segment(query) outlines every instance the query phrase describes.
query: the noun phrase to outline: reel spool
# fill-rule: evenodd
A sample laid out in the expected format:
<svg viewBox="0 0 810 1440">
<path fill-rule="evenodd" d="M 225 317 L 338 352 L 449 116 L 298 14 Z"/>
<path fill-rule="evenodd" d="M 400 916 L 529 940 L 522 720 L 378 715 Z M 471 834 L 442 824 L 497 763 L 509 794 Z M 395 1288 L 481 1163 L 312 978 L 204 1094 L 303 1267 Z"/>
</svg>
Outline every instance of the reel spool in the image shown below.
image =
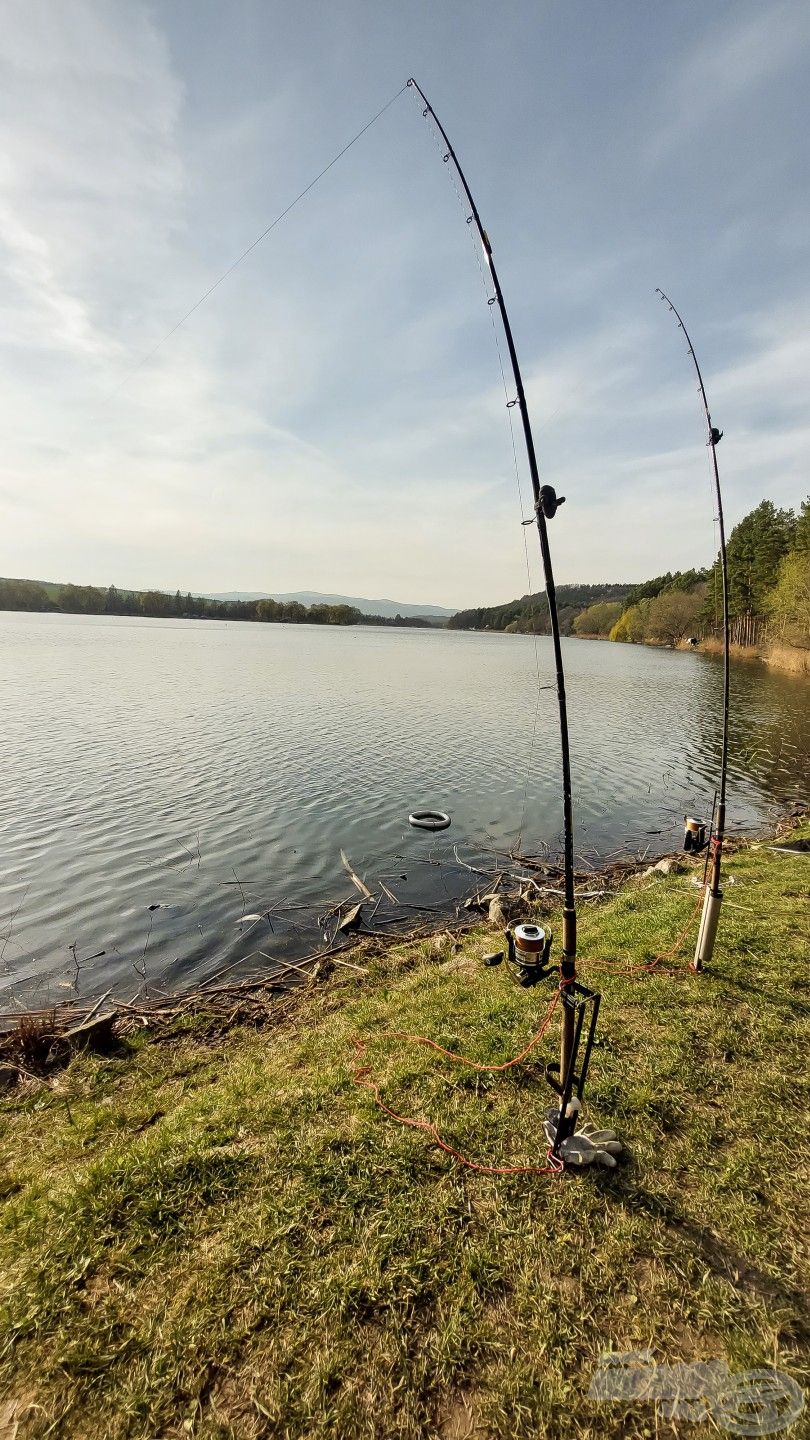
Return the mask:
<svg viewBox="0 0 810 1440">
<path fill-rule="evenodd" d="M 553 936 L 551 930 L 533 923 L 522 923 L 506 930 L 507 956 L 510 964 L 514 967 L 517 983 L 526 988 L 533 986 L 550 973 L 549 959 Z"/>
<path fill-rule="evenodd" d="M 683 848 L 685 852 L 700 853 L 706 846 L 706 822 L 689 816 L 684 816 L 684 837 Z"/>
</svg>

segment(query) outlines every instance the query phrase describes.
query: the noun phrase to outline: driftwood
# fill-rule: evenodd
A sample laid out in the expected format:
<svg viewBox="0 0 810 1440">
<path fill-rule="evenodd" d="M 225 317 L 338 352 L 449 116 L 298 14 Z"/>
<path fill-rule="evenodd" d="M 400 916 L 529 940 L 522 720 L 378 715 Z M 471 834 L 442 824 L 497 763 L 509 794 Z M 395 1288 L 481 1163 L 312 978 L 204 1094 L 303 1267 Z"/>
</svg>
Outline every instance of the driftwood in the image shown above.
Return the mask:
<svg viewBox="0 0 810 1440">
<path fill-rule="evenodd" d="M 343 864 L 352 882 L 366 900 L 370 900 L 374 897 L 369 889 L 353 869 L 344 850 L 342 848 L 340 852 Z"/>
<path fill-rule="evenodd" d="M 363 916 L 363 902 L 359 902 L 352 907 L 338 922 L 337 930 L 344 933 L 359 929 Z"/>
<path fill-rule="evenodd" d="M 368 967 L 359 966 L 341 959 L 334 957 L 333 959 L 333 963 L 340 967 L 349 969 L 360 974 L 368 974 Z"/>
<path fill-rule="evenodd" d="M 337 957 L 360 942 L 357 937 L 349 937 L 341 944 L 313 952 L 295 962 L 282 962 L 275 970 L 237 981 L 215 984 L 216 976 L 183 994 L 142 997 L 137 993 L 131 1000 L 113 999 L 109 1012 L 97 1013 L 110 996 L 109 990 L 91 1005 L 72 1001 L 62 1007 L 0 1015 L 0 1062 L 6 1083 L 11 1083 L 14 1074 L 29 1074 L 31 1066 L 43 1072 L 66 1063 L 75 1049 L 86 1044 L 103 1046 L 114 1033 L 125 1034 L 135 1028 L 151 1028 L 157 1033 L 193 1012 L 203 1014 L 216 1025 L 227 1028 L 244 1004 L 263 1010 L 277 1012 L 286 995 L 292 1002 L 293 994 L 285 982 L 293 973 L 311 980 L 315 971 L 304 968 L 325 960 L 362 976 L 366 969 Z M 275 962 L 275 958 L 257 950 L 256 954 Z"/>
<path fill-rule="evenodd" d="M 312 974 L 305 969 L 303 965 L 288 961 L 284 967 L 284 972 L 292 970 L 305 976 L 308 980 L 312 978 Z M 274 958 L 263 953 L 265 952 L 260 952 L 264 958 L 271 959 Z M 317 959 L 317 956 L 313 956 L 309 959 Z"/>
<path fill-rule="evenodd" d="M 111 1010 L 102 1015 L 95 1015 L 61 1032 L 60 1038 L 66 1041 L 74 1048 L 106 1049 L 111 1043 L 113 1036 L 113 1028 L 118 1016 L 117 1010 Z"/>
<path fill-rule="evenodd" d="M 354 896 L 350 895 L 334 903 L 329 909 L 318 916 L 318 923 L 321 927 L 326 924 L 329 920 L 340 914 L 347 904 L 348 905 L 354 902 Z"/>
<path fill-rule="evenodd" d="M 564 897 L 564 889 L 557 887 L 541 886 L 531 876 L 522 876 L 517 874 L 513 877 L 520 882 L 525 888 L 531 888 L 537 895 L 551 895 L 557 897 Z M 601 898 L 610 892 L 604 888 L 599 890 L 575 890 L 575 898 L 581 900 Z M 521 898 L 529 899 L 527 895 Z"/>
<path fill-rule="evenodd" d="M 458 865 L 472 873 L 488 879 L 488 873 L 477 868 L 464 861 L 459 857 L 457 844 L 453 848 L 455 858 Z"/>
</svg>

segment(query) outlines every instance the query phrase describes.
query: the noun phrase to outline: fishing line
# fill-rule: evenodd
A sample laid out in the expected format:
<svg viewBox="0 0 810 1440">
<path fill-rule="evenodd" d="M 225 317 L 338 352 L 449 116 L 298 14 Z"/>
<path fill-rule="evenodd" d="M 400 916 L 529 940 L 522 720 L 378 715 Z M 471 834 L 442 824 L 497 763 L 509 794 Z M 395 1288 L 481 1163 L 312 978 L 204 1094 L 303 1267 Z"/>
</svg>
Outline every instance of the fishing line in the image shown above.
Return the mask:
<svg viewBox="0 0 810 1440">
<path fill-rule="evenodd" d="M 186 322 L 247 257 L 281 222 L 336 164 L 383 115 L 389 109 L 408 87 L 404 84 L 336 154 L 321 171 L 317 174 L 228 267 L 158 342 L 123 378 L 111 393 L 116 394 L 131 377 L 147 364 L 162 347 Z"/>
<path fill-rule="evenodd" d="M 533 591 L 527 532 L 527 525 L 534 522 L 534 516 L 525 521 L 525 507 L 512 412 L 515 403 L 509 396 L 500 338 L 494 314 L 497 296 L 493 294 L 489 276 L 482 265 L 480 248 L 471 225 L 472 216 L 468 215 L 468 206 L 459 188 L 454 168 L 448 167 L 452 185 L 466 221 L 490 317 L 507 412 L 513 461 L 521 520 L 528 590 L 526 595 L 531 598 Z M 537 632 L 532 630 L 537 694 L 521 805 L 520 826 L 512 849 L 521 849 L 527 801 L 543 690 L 550 688 L 542 684 L 540 668 Z M 445 161 L 445 152 L 439 141 L 438 132 L 434 124 L 430 132 L 437 150 Z"/>
</svg>

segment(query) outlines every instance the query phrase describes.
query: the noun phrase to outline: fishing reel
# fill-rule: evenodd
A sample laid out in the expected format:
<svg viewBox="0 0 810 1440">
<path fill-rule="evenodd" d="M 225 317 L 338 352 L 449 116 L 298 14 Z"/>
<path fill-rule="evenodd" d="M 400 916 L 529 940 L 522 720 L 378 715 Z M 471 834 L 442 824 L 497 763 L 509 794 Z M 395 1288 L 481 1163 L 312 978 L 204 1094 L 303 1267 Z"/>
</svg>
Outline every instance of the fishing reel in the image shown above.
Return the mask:
<svg viewBox="0 0 810 1440">
<path fill-rule="evenodd" d="M 583 1166 L 595 1160 L 607 1166 L 615 1165 L 615 1156 L 622 1148 L 612 1131 L 601 1132 L 587 1126 L 577 1132 L 582 1099 L 594 1040 L 602 995 L 572 979 L 560 983 L 560 1003 L 568 1018 L 563 1022 L 570 1027 L 570 1046 L 566 1074 L 561 1074 L 557 1064 L 550 1063 L 545 1066 L 546 1079 L 559 1098 L 557 1109 L 548 1111 L 545 1128 L 552 1155 L 568 1164 Z M 549 963 L 553 936 L 551 929 L 536 924 L 524 923 L 506 929 L 507 957 L 518 984 L 526 988 L 532 987 L 545 977 L 559 974 L 557 967 Z"/>
<path fill-rule="evenodd" d="M 548 485 L 544 485 L 540 488 L 537 508 L 541 509 L 546 519 L 550 520 L 553 519 L 560 505 L 565 504 L 565 497 L 557 495 L 554 487 Z"/>
<path fill-rule="evenodd" d="M 684 816 L 684 833 L 683 850 L 689 853 L 697 854 L 706 848 L 706 822 L 689 816 Z"/>
<path fill-rule="evenodd" d="M 506 929 L 507 958 L 514 971 L 514 977 L 519 985 L 525 988 L 531 988 L 548 975 L 555 972 L 555 967 L 549 964 L 553 934 L 550 929 L 531 923 L 522 923 Z"/>
<path fill-rule="evenodd" d="M 561 1073 L 557 1064 L 548 1063 L 545 1068 L 546 1080 L 559 1098 L 557 1107 L 546 1112 L 545 1131 L 553 1160 L 580 1167 L 596 1162 L 611 1167 L 615 1165 L 615 1156 L 622 1148 L 613 1131 L 599 1131 L 586 1124 L 577 1129 L 602 996 L 572 978 L 564 980 L 561 975 L 559 999 L 564 1013 L 564 1026 L 570 1035 L 565 1073 Z M 553 934 L 549 928 L 532 923 L 522 923 L 506 929 L 507 958 L 519 985 L 529 989 L 548 976 L 560 974 L 556 966 L 549 963 Z M 486 965 L 499 964 L 503 958 L 503 951 L 483 958 Z"/>
</svg>

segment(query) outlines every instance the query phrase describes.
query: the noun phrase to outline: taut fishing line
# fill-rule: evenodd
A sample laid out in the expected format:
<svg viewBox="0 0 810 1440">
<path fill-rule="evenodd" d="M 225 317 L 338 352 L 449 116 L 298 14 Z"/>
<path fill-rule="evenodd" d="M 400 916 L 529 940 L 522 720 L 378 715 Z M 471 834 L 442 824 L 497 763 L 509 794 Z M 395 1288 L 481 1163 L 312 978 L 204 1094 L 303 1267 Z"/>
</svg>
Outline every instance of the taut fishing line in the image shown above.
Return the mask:
<svg viewBox="0 0 810 1440">
<path fill-rule="evenodd" d="M 238 267 L 317 185 L 334 166 L 382 116 L 409 87 L 406 82 L 369 120 L 222 273 L 160 339 L 122 378 L 112 393 L 117 394 L 158 352 Z M 497 298 L 491 294 L 478 248 L 473 239 L 473 247 L 489 309 L 507 412 L 520 512 L 523 521 L 525 509 L 512 413 L 513 406 L 510 402 L 499 335 L 492 308 Z M 533 632 L 537 696 L 522 799 L 520 824 L 514 848 L 519 848 L 522 842 L 529 783 L 536 739 L 543 685 L 541 678 L 537 634 Z M 532 578 L 527 535 L 524 527 L 523 541 L 527 578 L 528 596 L 532 594 Z M 455 178 L 455 172 L 451 170 L 451 178 L 460 205 L 464 208 L 464 201 Z M 434 133 L 434 138 L 438 146 L 438 136 Z"/>
<path fill-rule="evenodd" d="M 384 1032 L 386 1036 L 429 1046 L 451 1059 L 479 1070 L 500 1071 L 519 1064 L 544 1036 L 558 1002 L 563 1012 L 558 1084 L 547 1075 L 560 1100 L 558 1111 L 549 1112 L 544 1128 L 549 1147 L 546 1165 L 491 1166 L 469 1159 L 441 1138 L 434 1124 L 398 1114 L 385 1104 L 367 1066 L 358 1063 L 353 1080 L 370 1091 L 376 1104 L 397 1122 L 425 1131 L 446 1152 L 468 1168 L 495 1175 L 527 1173 L 559 1174 L 565 1159 L 580 1166 L 595 1160 L 614 1166 L 616 1153 L 622 1148 L 612 1131 L 596 1132 L 589 1126 L 574 1134 L 601 996 L 576 981 L 576 904 L 574 887 L 572 794 L 566 694 L 554 579 L 546 527 L 565 497 L 558 497 L 552 485 L 540 485 L 537 459 L 524 387 L 510 324 L 490 244 L 461 166 L 442 124 L 413 77 L 397 91 L 239 255 L 121 381 L 117 389 L 146 364 L 378 120 L 408 88 L 413 88 L 446 147 L 443 162 L 453 161 L 451 172 L 459 199 L 469 207 L 467 226 L 474 226 L 482 245 L 489 273 L 486 277 L 478 255 L 488 306 L 499 309 L 517 394 L 510 399 L 498 328 L 492 320 L 509 423 L 522 524 L 537 523 L 554 651 L 560 731 L 564 834 L 564 880 L 563 939 L 558 986 L 537 1032 L 516 1058 L 490 1066 L 446 1050 L 427 1037 Z M 529 521 L 523 519 L 523 497 L 511 409 L 520 407 L 535 512 Z M 724 817 L 728 711 L 727 650 L 723 760 L 717 830 L 714 839 L 714 883 L 705 900 L 716 898 Z M 723 543 L 723 522 L 715 448 L 720 435 L 712 426 L 697 360 L 687 335 L 703 396 L 714 464 L 721 538 Z M 538 694 L 521 819 L 521 835 L 538 720 L 541 690 L 537 634 L 533 633 Z M 593 1007 L 579 1074 L 575 1072 L 586 1003 Z M 544 968 L 552 937 L 544 933 L 543 967 L 536 964 L 537 976 L 525 982 L 532 984 L 549 972 Z M 684 938 L 680 935 L 671 950 L 644 967 L 633 967 L 625 973 L 651 969 L 674 952 Z M 527 579 L 531 596 L 532 586 L 528 546 L 524 532 Z M 358 1036 L 354 1042 L 359 1062 L 364 1056 L 366 1042 Z M 722 544 L 724 596 L 726 600 L 725 548 Z M 465 192 L 462 198 L 455 176 Z"/>
<path fill-rule="evenodd" d="M 112 393 L 116 394 L 144 367 L 220 286 L 315 187 L 344 155 L 356 144 L 408 88 L 407 84 L 400 88 L 336 154 L 323 168 L 219 276 L 147 353 L 124 375 Z M 473 239 L 473 247 L 489 309 L 508 417 L 513 460 L 521 517 L 525 515 L 525 509 L 514 428 L 499 335 L 492 310 L 496 297 L 491 295 L 477 245 Z M 533 632 L 537 696 L 522 799 L 520 824 L 514 848 L 519 848 L 522 840 L 529 783 L 537 732 L 543 684 L 541 679 L 537 635 Z M 527 576 L 528 596 L 532 594 L 532 579 L 527 536 L 524 528 L 523 541 Z M 451 170 L 452 180 L 460 206 L 464 207 L 464 201 L 455 179 L 455 173 Z"/>
<path fill-rule="evenodd" d="M 281 222 L 337 163 L 382 116 L 408 88 L 406 84 L 397 91 L 372 117 L 335 155 L 324 167 L 221 274 L 178 321 L 167 331 L 154 347 L 137 362 L 124 376 L 112 393 L 117 393 L 143 366 L 147 364 L 162 347 L 186 322 L 247 257 Z"/>
</svg>

